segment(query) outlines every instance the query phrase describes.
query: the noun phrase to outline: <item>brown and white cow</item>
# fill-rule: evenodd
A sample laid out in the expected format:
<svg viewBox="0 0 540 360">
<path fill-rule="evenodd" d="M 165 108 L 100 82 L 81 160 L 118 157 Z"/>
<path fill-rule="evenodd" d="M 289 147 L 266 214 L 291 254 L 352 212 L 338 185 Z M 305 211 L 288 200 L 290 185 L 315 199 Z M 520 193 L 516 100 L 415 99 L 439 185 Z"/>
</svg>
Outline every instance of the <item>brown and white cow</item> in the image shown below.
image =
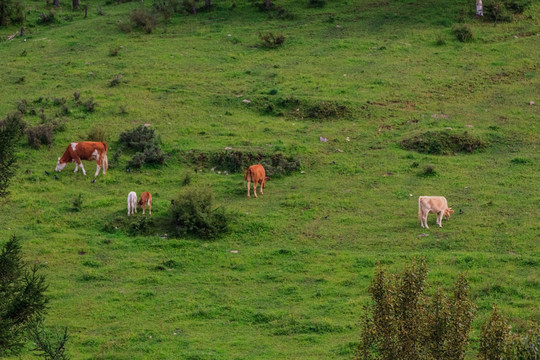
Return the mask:
<svg viewBox="0 0 540 360">
<path fill-rule="evenodd" d="M 100 169 L 103 168 L 103 175 L 106 174 L 108 168 L 107 149 L 107 144 L 103 142 L 96 142 L 84 141 L 82 142 L 74 142 L 69 145 L 68 146 L 62 157 L 59 158 L 55 169 L 57 172 L 62 171 L 69 162 L 75 162 L 75 174 L 78 170 L 79 165 L 80 166 L 84 175 L 86 175 L 86 172 L 82 163 L 81 160 L 95 160 L 97 164 L 97 170 L 95 174 L 95 178 L 99 173 Z"/>
<path fill-rule="evenodd" d="M 143 212 L 144 215 L 147 204 L 149 208 L 149 214 L 151 215 L 152 196 L 151 193 L 147 192 L 143 192 L 141 195 L 139 202 L 138 200 L 138 205 L 141 206 L 142 206 Z"/>
<path fill-rule="evenodd" d="M 450 216 L 455 211 L 448 207 L 446 198 L 442 196 L 419 196 L 419 206 L 418 217 L 421 223 L 422 228 L 426 228 L 429 229 L 427 222 L 427 218 L 429 213 L 434 213 L 438 216 L 436 222 L 442 229 L 442 218 L 443 216 L 448 220 Z"/>
<path fill-rule="evenodd" d="M 257 193 L 256 189 L 258 184 L 260 184 L 260 193 L 263 194 L 263 188 L 265 187 L 265 183 L 269 178 L 265 176 L 265 171 L 264 167 L 260 164 L 256 164 L 249 167 L 245 173 L 244 178 L 247 182 L 247 196 L 250 197 L 250 184 L 253 183 L 254 196 L 257 197 Z"/>
</svg>

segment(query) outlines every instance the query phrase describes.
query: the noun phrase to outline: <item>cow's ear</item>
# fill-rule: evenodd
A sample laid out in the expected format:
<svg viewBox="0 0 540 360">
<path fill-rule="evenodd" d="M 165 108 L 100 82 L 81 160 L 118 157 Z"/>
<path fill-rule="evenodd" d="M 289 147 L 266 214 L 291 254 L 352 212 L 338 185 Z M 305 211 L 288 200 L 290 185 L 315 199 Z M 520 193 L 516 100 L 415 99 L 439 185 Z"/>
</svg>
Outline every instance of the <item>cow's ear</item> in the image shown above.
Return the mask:
<svg viewBox="0 0 540 360">
<path fill-rule="evenodd" d="M 448 209 L 448 210 L 450 214 L 454 213 L 454 210 L 451 208 Z"/>
<path fill-rule="evenodd" d="M 58 157 L 58 161 L 62 158 Z"/>
<path fill-rule="evenodd" d="M 270 179 L 269 178 L 269 177 L 265 177 L 265 181 Z"/>
</svg>

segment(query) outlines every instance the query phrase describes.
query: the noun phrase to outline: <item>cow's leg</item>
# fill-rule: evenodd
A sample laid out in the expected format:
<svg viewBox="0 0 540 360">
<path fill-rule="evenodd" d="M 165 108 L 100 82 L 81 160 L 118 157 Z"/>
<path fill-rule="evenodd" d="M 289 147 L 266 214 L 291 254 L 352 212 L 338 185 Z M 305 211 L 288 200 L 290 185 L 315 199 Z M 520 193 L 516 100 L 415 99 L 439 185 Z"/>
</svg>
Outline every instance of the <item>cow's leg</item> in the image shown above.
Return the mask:
<svg viewBox="0 0 540 360">
<path fill-rule="evenodd" d="M 421 226 L 422 228 L 426 227 L 424 225 L 424 215 L 422 211 L 419 215 Z"/>
<path fill-rule="evenodd" d="M 251 183 L 248 179 L 247 181 L 247 197 L 250 198 L 250 189 Z"/>
<path fill-rule="evenodd" d="M 423 218 L 426 230 L 427 229 L 429 229 L 427 218 L 428 218 L 429 211 L 428 211 L 424 214 Z"/>
<path fill-rule="evenodd" d="M 127 215 L 130 216 L 130 212 L 131 208 L 130 210 L 130 205 L 128 201 L 128 208 Z"/>
<path fill-rule="evenodd" d="M 257 182 L 253 182 L 253 189 L 254 195 L 257 199 L 257 189 L 256 191 L 257 186 Z"/>
<path fill-rule="evenodd" d="M 74 172 L 75 174 L 78 170 L 78 166 L 77 162 L 75 162 L 75 167 Z"/>
<path fill-rule="evenodd" d="M 143 216 L 145 214 L 146 204 L 147 203 L 143 203 L 142 206 L 143 212 Z"/>
<path fill-rule="evenodd" d="M 261 181 L 260 186 L 260 192 L 263 196 L 263 184 Z"/>
<path fill-rule="evenodd" d="M 94 177 L 97 177 L 101 168 L 99 164 L 97 165 L 97 169 Z"/>
<path fill-rule="evenodd" d="M 78 157 L 77 156 L 74 160 L 76 164 L 76 165 L 80 166 L 81 169 L 84 175 L 86 175 L 86 172 L 80 158 Z"/>
<path fill-rule="evenodd" d="M 149 210 L 149 215 L 151 215 L 151 201 L 148 202 Z"/>
<path fill-rule="evenodd" d="M 443 214 L 444 214 L 442 210 L 441 212 L 437 214 L 437 218 L 439 227 L 442 228 L 442 222 Z"/>
</svg>

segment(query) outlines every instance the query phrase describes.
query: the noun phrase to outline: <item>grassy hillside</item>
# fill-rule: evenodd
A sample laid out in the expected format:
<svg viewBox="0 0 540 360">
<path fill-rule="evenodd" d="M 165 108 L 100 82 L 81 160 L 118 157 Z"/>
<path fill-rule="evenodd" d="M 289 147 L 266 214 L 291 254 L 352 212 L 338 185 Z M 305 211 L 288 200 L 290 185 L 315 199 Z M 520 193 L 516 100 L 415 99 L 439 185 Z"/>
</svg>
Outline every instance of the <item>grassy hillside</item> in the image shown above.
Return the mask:
<svg viewBox="0 0 540 360">
<path fill-rule="evenodd" d="M 40 1 L 27 1 L 26 36 L 7 40 L 19 27 L 0 28 L 0 118 L 27 102 L 26 122 L 37 125 L 41 109 L 49 120 L 62 112 L 61 99 L 65 98 L 65 131 L 56 133 L 54 145 L 34 150 L 22 140 L 18 149 L 18 173 L 10 188 L 11 196 L 0 201 L 0 242 L 5 242 L 12 233 L 22 238 L 26 260 L 42 264 L 50 284 L 49 325 L 70 327 L 69 353 L 76 359 L 350 359 L 359 338 L 358 319 L 368 299 L 367 288 L 379 260 L 397 272 L 417 256 L 427 258 L 430 284 L 449 289 L 459 272 L 466 273 L 478 309 L 469 356 L 472 360 L 479 330 L 494 305 L 500 307 L 518 332 L 539 319 L 540 277 L 539 267 L 540 143 L 540 5 L 535 3 L 510 23 L 474 21 L 473 1 L 329 1 L 324 8 L 308 8 L 307 1 L 275 0 L 291 17 L 258 11 L 253 2 L 214 0 L 214 9 L 192 16 L 177 14 L 148 34 L 136 29 L 127 34 L 118 29 L 134 9 L 152 7 L 151 3 L 106 4 L 91 0 L 87 19 L 67 2 L 55 9 Z M 55 162 L 70 142 L 84 140 L 95 126 L 105 129 L 112 159 L 120 133 L 146 123 L 161 136 L 163 150 L 170 155 L 166 165 L 126 172 L 129 153 L 122 154 L 120 162 L 92 184 L 95 163 L 84 162 L 88 175 L 73 174 L 73 164 L 53 178 Z M 166 225 L 170 201 L 185 187 L 212 188 L 218 205 L 235 214 L 230 232 L 217 239 L 174 238 Z M 247 199 L 242 174 L 188 161 L 191 152 L 213 155 L 228 147 L 235 151 L 285 155 L 300 159 L 301 169 L 287 176 L 272 176 L 259 199 Z M 478 151 L 426 154 L 402 148 L 402 140 L 425 136 L 425 132 L 480 139 L 486 147 Z M 129 191 L 150 191 L 154 198 L 150 235 L 131 235 L 125 200 Z M 438 229 L 431 214 L 427 231 L 417 223 L 418 195 L 445 195 L 456 213 Z M 452 24 L 466 21 L 476 36 L 472 42 L 460 43 L 453 34 Z M 261 46 L 260 33 L 282 34 L 286 42 L 275 50 Z M 38 14 L 55 11 L 55 21 L 48 25 L 37 24 Z M 97 102 L 94 113 L 75 103 L 75 91 L 83 101 Z M 343 109 L 343 117 L 314 115 L 335 108 Z M 72 211 L 72 200 L 82 193 L 82 211 Z M 191 185 L 182 184 L 187 174 L 191 174 Z"/>
</svg>

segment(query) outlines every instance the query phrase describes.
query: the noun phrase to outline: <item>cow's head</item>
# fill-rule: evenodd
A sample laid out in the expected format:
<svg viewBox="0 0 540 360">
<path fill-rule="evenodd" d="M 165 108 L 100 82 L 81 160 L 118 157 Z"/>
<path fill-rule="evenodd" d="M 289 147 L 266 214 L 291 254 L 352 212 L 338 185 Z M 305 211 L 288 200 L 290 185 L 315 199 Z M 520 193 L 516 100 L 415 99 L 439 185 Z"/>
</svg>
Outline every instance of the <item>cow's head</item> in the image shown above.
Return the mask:
<svg viewBox="0 0 540 360">
<path fill-rule="evenodd" d="M 444 216 L 446 220 L 448 220 L 451 214 L 454 213 L 454 210 L 450 208 L 447 208 L 444 213 Z"/>
<path fill-rule="evenodd" d="M 264 189 L 265 185 L 265 182 L 270 179 L 268 178 L 270 177 L 267 177 L 265 176 L 263 181 L 261 185 Z"/>
<path fill-rule="evenodd" d="M 61 159 L 59 156 L 57 163 L 55 171 L 59 172 L 62 171 L 67 164 L 68 163 L 61 163 L 60 160 Z"/>
</svg>

